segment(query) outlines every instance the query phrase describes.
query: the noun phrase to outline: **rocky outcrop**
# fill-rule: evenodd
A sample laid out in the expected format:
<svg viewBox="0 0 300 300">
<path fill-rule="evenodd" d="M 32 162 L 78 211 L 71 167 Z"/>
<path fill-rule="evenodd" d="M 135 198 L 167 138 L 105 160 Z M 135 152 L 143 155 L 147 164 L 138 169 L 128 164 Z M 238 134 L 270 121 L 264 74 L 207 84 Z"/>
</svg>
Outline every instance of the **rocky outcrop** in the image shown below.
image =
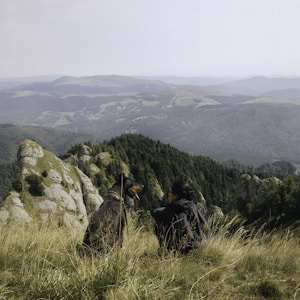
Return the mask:
<svg viewBox="0 0 300 300">
<path fill-rule="evenodd" d="M 239 183 L 236 187 L 235 194 L 235 198 L 239 201 L 243 201 L 249 203 L 253 202 L 254 200 L 260 202 L 260 203 L 264 201 L 265 194 L 267 187 L 271 184 L 281 184 L 281 182 L 277 177 L 273 177 L 262 179 L 255 175 L 243 174 L 240 179 Z"/>
<path fill-rule="evenodd" d="M 23 204 L 18 193 L 16 192 L 11 192 L 6 199 L 2 205 L 0 209 L 0 221 L 3 223 L 7 223 L 11 220 L 13 220 L 17 222 L 21 222 L 28 223 L 32 221 L 32 219 L 25 209 Z"/>
<path fill-rule="evenodd" d="M 58 225 L 71 226 L 78 231 L 84 231 L 88 224 L 89 216 L 98 209 L 103 200 L 89 178 L 77 167 L 62 161 L 49 151 L 43 148 L 35 142 L 31 140 L 26 140 L 21 143 L 18 152 L 18 164 L 20 172 L 20 190 L 10 192 L 0 207 L 0 222 L 7 223 L 10 221 L 19 222 L 32 222 L 33 220 L 50 221 Z M 29 176 L 35 176 L 36 181 L 39 186 L 38 193 L 32 193 L 32 182 L 27 181 Z"/>
<path fill-rule="evenodd" d="M 81 145 L 79 149 L 78 158 L 78 165 L 80 169 L 83 169 L 85 165 L 89 163 L 91 158 L 92 150 L 89 146 L 85 145 Z"/>
<path fill-rule="evenodd" d="M 222 210 L 219 206 L 218 206 L 213 205 L 209 206 L 205 212 L 205 215 L 204 213 L 206 220 L 207 220 L 212 217 L 217 218 L 223 218 L 224 216 L 224 214 Z"/>
</svg>

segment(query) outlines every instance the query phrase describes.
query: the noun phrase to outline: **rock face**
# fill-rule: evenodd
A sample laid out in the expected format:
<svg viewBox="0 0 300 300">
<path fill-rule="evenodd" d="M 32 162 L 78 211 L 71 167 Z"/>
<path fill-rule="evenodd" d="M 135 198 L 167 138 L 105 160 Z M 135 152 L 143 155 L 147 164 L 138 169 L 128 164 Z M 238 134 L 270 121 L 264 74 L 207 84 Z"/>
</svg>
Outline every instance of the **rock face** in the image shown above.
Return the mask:
<svg viewBox="0 0 300 300">
<path fill-rule="evenodd" d="M 255 200 L 258 200 L 259 202 L 263 202 L 266 189 L 267 188 L 269 184 L 280 184 L 281 182 L 277 177 L 273 177 L 262 179 L 255 175 L 251 176 L 247 174 L 243 174 L 240 179 L 240 183 L 236 186 L 235 195 L 235 196 L 238 201 L 242 201 L 250 203 Z"/>
<path fill-rule="evenodd" d="M 15 222 L 32 222 L 33 220 L 50 221 L 58 225 L 72 226 L 77 231 L 84 231 L 88 224 L 89 216 L 98 209 L 103 200 L 89 178 L 78 168 L 62 161 L 49 151 L 43 148 L 35 142 L 30 140 L 26 140 L 21 143 L 18 152 L 18 164 L 20 172 L 20 190 L 10 192 L 0 207 L 0 222 L 5 223 L 13 220 Z M 28 181 L 29 177 L 36 179 L 36 181 Z M 36 193 L 37 186 L 39 193 Z M 32 185 L 36 182 L 36 187 Z"/>
</svg>

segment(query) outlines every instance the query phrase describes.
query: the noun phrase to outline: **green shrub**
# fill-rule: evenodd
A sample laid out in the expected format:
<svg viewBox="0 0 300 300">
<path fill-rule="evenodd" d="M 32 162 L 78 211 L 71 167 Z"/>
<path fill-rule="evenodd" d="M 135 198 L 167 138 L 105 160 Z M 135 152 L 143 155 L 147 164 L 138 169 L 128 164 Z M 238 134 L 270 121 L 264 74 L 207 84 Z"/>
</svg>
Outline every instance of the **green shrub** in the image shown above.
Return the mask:
<svg viewBox="0 0 300 300">
<path fill-rule="evenodd" d="M 31 195 L 36 196 L 43 196 L 44 194 L 44 188 L 42 182 L 43 182 L 43 178 L 40 176 L 33 174 L 26 176 L 26 181 L 28 182 L 29 186 L 29 191 Z"/>
<path fill-rule="evenodd" d="M 12 186 L 15 191 L 20 192 L 22 191 L 22 182 L 21 177 L 17 177 L 16 179 L 12 181 Z"/>
<path fill-rule="evenodd" d="M 48 175 L 47 169 L 46 171 L 45 169 L 42 173 L 42 176 L 46 178 Z"/>
</svg>

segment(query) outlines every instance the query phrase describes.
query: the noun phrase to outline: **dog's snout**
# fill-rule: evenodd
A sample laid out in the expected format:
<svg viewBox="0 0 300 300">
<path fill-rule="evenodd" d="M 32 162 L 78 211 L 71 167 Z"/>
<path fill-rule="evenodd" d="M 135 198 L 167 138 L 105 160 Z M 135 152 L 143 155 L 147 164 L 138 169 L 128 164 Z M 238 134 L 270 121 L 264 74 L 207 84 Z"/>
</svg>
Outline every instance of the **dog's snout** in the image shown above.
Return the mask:
<svg viewBox="0 0 300 300">
<path fill-rule="evenodd" d="M 138 192 L 142 191 L 144 187 L 144 185 L 142 184 L 135 183 L 132 188 L 133 189 Z"/>
</svg>

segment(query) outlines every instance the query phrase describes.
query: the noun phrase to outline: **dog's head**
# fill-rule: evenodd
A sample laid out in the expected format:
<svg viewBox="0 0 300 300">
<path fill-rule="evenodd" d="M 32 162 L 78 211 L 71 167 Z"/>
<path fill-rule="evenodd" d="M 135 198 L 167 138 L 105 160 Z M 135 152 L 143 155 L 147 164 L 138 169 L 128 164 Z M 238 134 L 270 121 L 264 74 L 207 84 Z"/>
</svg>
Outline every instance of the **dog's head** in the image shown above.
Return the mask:
<svg viewBox="0 0 300 300">
<path fill-rule="evenodd" d="M 132 207 L 135 205 L 135 202 L 140 200 L 139 194 L 143 189 L 143 184 L 138 183 L 134 180 L 131 178 L 130 178 L 123 173 L 124 174 L 120 174 L 119 181 L 120 184 L 122 185 L 124 194 L 125 196 L 125 200 L 126 204 Z"/>
</svg>

